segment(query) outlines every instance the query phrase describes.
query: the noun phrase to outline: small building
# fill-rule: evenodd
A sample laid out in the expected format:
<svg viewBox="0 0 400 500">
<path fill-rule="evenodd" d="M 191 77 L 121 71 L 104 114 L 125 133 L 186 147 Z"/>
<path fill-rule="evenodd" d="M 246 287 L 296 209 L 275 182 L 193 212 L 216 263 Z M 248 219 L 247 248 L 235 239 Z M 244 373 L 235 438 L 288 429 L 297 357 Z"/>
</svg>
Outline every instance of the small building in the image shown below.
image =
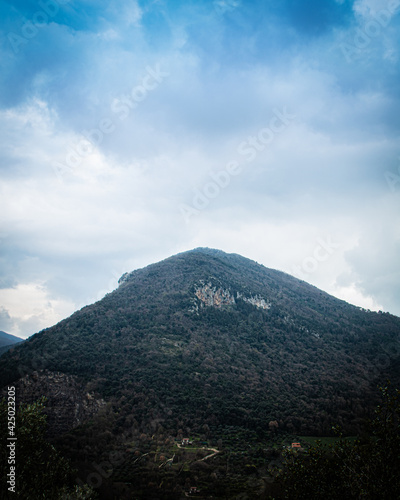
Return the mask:
<svg viewBox="0 0 400 500">
<path fill-rule="evenodd" d="M 296 448 L 298 449 L 301 448 L 301 444 L 297 442 L 295 442 L 291 444 L 291 448 L 293 449 L 293 448 L 297 449 Z"/>
<path fill-rule="evenodd" d="M 198 492 L 198 488 L 193 486 L 191 488 L 190 486 L 189 494 L 196 494 Z"/>
<path fill-rule="evenodd" d="M 191 444 L 190 443 L 190 442 L 189 438 L 183 438 L 182 440 L 182 444 L 183 446 Z"/>
</svg>

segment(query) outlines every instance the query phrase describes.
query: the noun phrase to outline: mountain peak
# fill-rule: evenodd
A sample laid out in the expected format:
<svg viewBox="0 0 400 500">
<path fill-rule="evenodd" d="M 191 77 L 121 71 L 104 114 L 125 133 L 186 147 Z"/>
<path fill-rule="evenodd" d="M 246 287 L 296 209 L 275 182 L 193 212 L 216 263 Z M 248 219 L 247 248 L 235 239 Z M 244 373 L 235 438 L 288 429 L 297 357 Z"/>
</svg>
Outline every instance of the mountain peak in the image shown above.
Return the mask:
<svg viewBox="0 0 400 500">
<path fill-rule="evenodd" d="M 196 248 L 176 254 L 176 255 L 195 254 L 200 254 L 212 257 L 217 257 L 229 259 L 234 259 L 236 258 L 257 263 L 241 255 L 236 253 L 229 253 L 222 250 L 208 247 L 196 247 Z"/>
<path fill-rule="evenodd" d="M 200 253 L 212 256 L 221 256 L 238 255 L 236 254 L 230 254 L 219 249 L 216 249 L 208 247 L 197 247 L 177 255 L 181 255 L 187 253 Z"/>
<path fill-rule="evenodd" d="M 198 247 L 193 249 L 180 252 L 163 260 L 156 263 L 151 264 L 143 268 L 139 269 L 129 272 L 124 273 L 118 281 L 119 285 L 128 281 L 132 278 L 138 273 L 143 272 L 147 270 L 151 272 L 153 270 L 157 267 L 171 264 L 181 264 L 191 258 L 197 256 L 211 257 L 215 258 L 216 257 L 228 259 L 234 256 L 244 259 L 245 258 L 235 254 L 229 254 L 221 250 L 205 247 Z"/>
</svg>

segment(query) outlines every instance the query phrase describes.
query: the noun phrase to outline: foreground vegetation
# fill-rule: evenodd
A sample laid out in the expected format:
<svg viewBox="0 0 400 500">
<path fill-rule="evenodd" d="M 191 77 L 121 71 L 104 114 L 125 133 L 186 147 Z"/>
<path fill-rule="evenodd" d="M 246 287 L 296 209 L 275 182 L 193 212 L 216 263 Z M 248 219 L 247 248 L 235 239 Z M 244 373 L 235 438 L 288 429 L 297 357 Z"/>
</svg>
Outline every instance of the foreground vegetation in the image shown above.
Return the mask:
<svg viewBox="0 0 400 500">
<path fill-rule="evenodd" d="M 282 483 L 284 492 L 283 497 L 290 499 L 339 499 L 343 498 L 391 500 L 400 496 L 400 429 L 399 425 L 400 411 L 400 390 L 390 390 L 390 384 L 381 388 L 382 402 L 376 409 L 374 418 L 369 424 L 361 438 L 355 441 L 340 439 L 327 447 L 322 442 L 318 442 L 315 447 L 310 448 L 304 456 L 295 455 L 288 453 L 284 458 L 283 468 L 278 472 L 277 481 Z"/>
<path fill-rule="evenodd" d="M 0 499 L 43 500 L 91 500 L 97 497 L 94 491 L 87 485 L 80 486 L 73 483 L 77 473 L 71 466 L 70 462 L 59 453 L 54 446 L 49 443 L 45 437 L 46 429 L 46 416 L 43 412 L 45 403 L 45 398 L 32 404 L 21 405 L 15 415 L 15 425 L 13 433 L 17 441 L 9 441 L 8 424 L 8 407 L 4 398 L 0 403 L 0 468 L 1 480 Z M 15 483 L 8 483 L 10 467 L 14 467 L 15 473 Z M 11 454 L 8 445 L 15 442 L 15 452 Z"/>
<path fill-rule="evenodd" d="M 375 414 L 359 438 L 346 439 L 339 434 L 336 438 L 320 439 L 313 445 L 308 444 L 311 438 L 301 439 L 301 449 L 292 448 L 291 443 L 295 437 L 281 434 L 272 426 L 265 440 L 260 441 L 254 432 L 227 427 L 216 429 L 217 434 L 226 438 L 214 441 L 212 429 L 203 429 L 209 436 L 190 435 L 188 443 L 183 444 L 183 435 L 173 438 L 158 433 L 115 448 L 113 456 L 109 455 L 99 462 L 82 462 L 81 456 L 79 474 L 45 437 L 44 401 L 21 406 L 17 415 L 18 443 L 17 488 L 12 497 L 30 500 L 48 499 L 52 500 L 137 499 L 182 499 L 188 497 L 208 499 L 214 498 L 227 499 L 331 499 L 354 498 L 391 500 L 400 496 L 400 426 L 400 390 L 391 390 L 389 382 L 381 391 L 381 402 L 375 410 Z M 4 479 L 8 471 L 5 433 L 3 431 L 1 442 L 1 472 Z M 5 401 L 0 404 L 0 416 L 2 424 L 7 422 Z M 11 498 L 3 482 L 1 499 Z"/>
</svg>

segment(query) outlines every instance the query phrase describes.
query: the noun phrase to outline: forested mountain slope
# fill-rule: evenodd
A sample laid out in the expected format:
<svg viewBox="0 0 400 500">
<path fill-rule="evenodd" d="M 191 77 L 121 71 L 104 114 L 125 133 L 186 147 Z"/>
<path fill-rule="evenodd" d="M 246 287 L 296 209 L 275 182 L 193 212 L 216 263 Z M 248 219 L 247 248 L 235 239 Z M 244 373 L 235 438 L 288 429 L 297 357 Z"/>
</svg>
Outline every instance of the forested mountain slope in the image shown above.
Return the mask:
<svg viewBox="0 0 400 500">
<path fill-rule="evenodd" d="M 280 429 L 305 433 L 328 433 L 332 423 L 340 423 L 348 433 L 354 433 L 360 420 L 375 403 L 376 385 L 389 376 L 395 384 L 399 376 L 399 347 L 400 319 L 387 313 L 369 312 L 350 305 L 282 272 L 268 269 L 239 255 L 201 248 L 183 253 L 123 276 L 117 289 L 98 302 L 84 308 L 53 327 L 43 331 L 1 358 L 0 371 L 2 386 L 23 377 L 32 379 L 32 372 L 57 372 L 74 377 L 84 392 L 91 392 L 100 400 L 111 401 L 118 410 L 118 426 L 123 428 L 127 421 L 144 430 L 160 425 L 172 432 L 186 426 L 195 429 L 225 425 L 241 426 L 258 431 L 266 430 L 270 421 L 277 421 Z M 39 394 L 40 390 L 30 390 L 30 396 Z"/>
</svg>

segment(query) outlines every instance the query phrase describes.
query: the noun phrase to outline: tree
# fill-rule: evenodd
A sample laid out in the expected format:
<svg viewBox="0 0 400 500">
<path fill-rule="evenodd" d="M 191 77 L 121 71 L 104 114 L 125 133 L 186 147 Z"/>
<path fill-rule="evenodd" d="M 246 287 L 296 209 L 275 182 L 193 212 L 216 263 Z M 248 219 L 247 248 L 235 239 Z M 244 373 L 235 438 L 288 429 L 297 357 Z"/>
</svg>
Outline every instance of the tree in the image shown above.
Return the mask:
<svg viewBox="0 0 400 500">
<path fill-rule="evenodd" d="M 89 500 L 94 498 L 92 490 L 88 487 L 73 486 L 73 471 L 68 461 L 50 444 L 45 440 L 46 424 L 46 416 L 43 412 L 46 399 L 44 397 L 32 404 L 21 405 L 16 412 L 15 419 L 15 442 L 8 440 L 8 408 L 4 398 L 0 403 L 0 420 L 3 431 L 0 440 L 0 467 L 3 484 L 1 490 L 3 499 L 13 498 L 28 500 L 49 500 L 76 499 Z M 15 443 L 15 494 L 7 489 L 11 486 L 7 481 L 10 470 L 10 443 Z"/>
<path fill-rule="evenodd" d="M 278 429 L 279 425 L 277 421 L 276 420 L 274 421 L 270 421 L 268 425 L 269 425 L 269 430 L 272 432 L 276 432 Z"/>
</svg>

